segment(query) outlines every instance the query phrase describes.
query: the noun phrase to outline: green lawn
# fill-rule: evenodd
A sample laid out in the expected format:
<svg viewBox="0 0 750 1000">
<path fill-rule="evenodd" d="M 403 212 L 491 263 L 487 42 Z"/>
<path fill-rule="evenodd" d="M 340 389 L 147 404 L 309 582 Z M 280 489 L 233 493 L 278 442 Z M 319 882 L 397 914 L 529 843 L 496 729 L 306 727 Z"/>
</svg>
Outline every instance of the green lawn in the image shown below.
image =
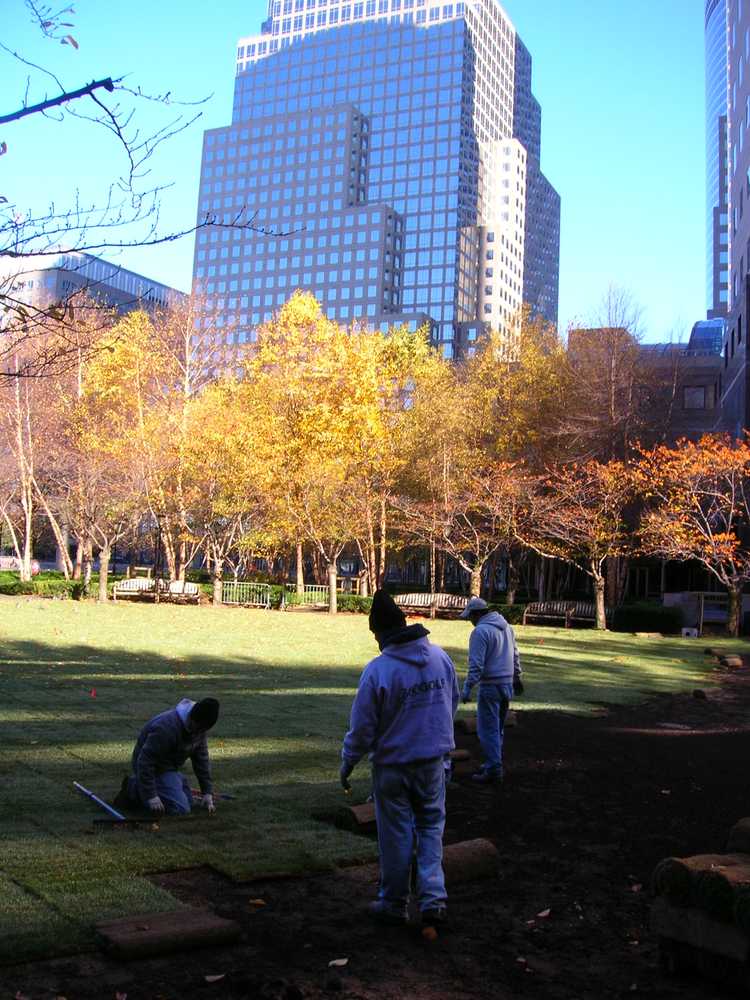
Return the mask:
<svg viewBox="0 0 750 1000">
<path fill-rule="evenodd" d="M 376 650 L 364 616 L 288 613 L 119 603 L 115 605 L 0 597 L 0 724 L 3 737 L 0 774 L 2 788 L 0 874 L 0 962 L 90 947 L 96 919 L 178 907 L 177 901 L 147 880 L 148 873 L 208 863 L 234 877 L 315 870 L 374 857 L 373 843 L 313 819 L 313 814 L 332 813 L 345 801 L 338 783 L 338 753 L 359 671 Z M 635 702 L 654 692 L 683 690 L 711 683 L 701 640 L 649 640 L 621 634 L 518 627 L 528 692 L 517 708 L 589 712 L 600 702 Z M 101 813 L 72 789 L 75 779 L 105 798 L 112 798 L 127 767 L 135 736 L 143 721 L 186 696 L 197 697 L 217 696 L 223 705 L 220 721 L 210 741 L 217 787 L 238 796 L 211 819 L 204 814 L 162 822 L 159 832 L 111 832 L 93 836 L 91 821 Z M 468 624 L 439 620 L 428 627 L 465 674 Z M 368 794 L 367 768 L 355 771 L 354 802 Z"/>
</svg>

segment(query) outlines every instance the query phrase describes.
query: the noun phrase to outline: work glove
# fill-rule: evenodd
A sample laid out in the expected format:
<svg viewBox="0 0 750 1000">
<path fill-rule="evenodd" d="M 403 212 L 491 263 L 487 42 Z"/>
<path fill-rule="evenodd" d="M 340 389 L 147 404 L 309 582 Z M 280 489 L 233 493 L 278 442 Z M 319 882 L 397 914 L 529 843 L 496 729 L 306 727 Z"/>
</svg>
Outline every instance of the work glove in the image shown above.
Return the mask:
<svg viewBox="0 0 750 1000">
<path fill-rule="evenodd" d="M 471 688 L 467 682 L 464 683 L 461 695 L 461 701 L 464 705 L 470 700 L 471 696 Z"/>
<path fill-rule="evenodd" d="M 165 813 L 165 807 L 160 797 L 157 795 L 147 801 L 147 805 L 152 813 L 161 814 Z"/>
<path fill-rule="evenodd" d="M 203 808 L 207 809 L 209 815 L 213 815 L 216 811 L 214 803 L 213 796 L 211 793 L 206 793 L 202 795 L 200 804 Z"/>
<path fill-rule="evenodd" d="M 343 788 L 347 792 L 351 790 L 351 785 L 348 779 L 353 770 L 353 765 L 346 763 L 342 763 L 340 770 L 340 781 Z"/>
<path fill-rule="evenodd" d="M 514 694 L 518 696 L 523 695 L 524 691 L 524 685 L 520 674 L 515 673 L 513 679 L 513 690 Z"/>
</svg>

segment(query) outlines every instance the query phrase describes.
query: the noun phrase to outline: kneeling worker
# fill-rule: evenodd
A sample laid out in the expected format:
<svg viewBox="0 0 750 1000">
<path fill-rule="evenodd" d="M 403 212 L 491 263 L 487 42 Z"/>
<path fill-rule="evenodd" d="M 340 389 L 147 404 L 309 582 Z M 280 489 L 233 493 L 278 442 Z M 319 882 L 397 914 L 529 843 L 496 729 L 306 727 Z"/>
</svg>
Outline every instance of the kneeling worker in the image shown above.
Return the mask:
<svg viewBox="0 0 750 1000">
<path fill-rule="evenodd" d="M 154 814 L 180 815 L 190 813 L 192 806 L 192 796 L 189 782 L 179 769 L 189 756 L 202 793 L 201 805 L 211 814 L 215 811 L 213 799 L 211 773 L 206 734 L 217 722 L 220 702 L 213 698 L 206 698 L 196 703 L 187 698 L 180 701 L 178 705 L 153 717 L 140 731 L 132 756 L 132 776 L 125 779 L 115 802 L 116 806 L 138 805 L 145 806 Z"/>
<path fill-rule="evenodd" d="M 442 861 L 442 839 L 445 821 L 445 785 L 444 758 L 454 746 L 453 723 L 459 695 L 454 665 L 445 651 L 427 640 L 428 631 L 420 624 L 408 626 L 403 612 L 385 591 L 374 593 L 369 624 L 382 653 L 368 663 L 361 676 L 351 712 L 350 728 L 343 743 L 340 777 L 345 790 L 349 788 L 349 774 L 364 755 L 370 754 L 379 845 L 381 878 L 378 898 L 370 907 L 371 916 L 386 923 L 403 923 L 407 916 L 413 848 L 416 840 L 417 900 L 424 924 L 442 923 L 446 916 L 446 894 Z"/>
</svg>

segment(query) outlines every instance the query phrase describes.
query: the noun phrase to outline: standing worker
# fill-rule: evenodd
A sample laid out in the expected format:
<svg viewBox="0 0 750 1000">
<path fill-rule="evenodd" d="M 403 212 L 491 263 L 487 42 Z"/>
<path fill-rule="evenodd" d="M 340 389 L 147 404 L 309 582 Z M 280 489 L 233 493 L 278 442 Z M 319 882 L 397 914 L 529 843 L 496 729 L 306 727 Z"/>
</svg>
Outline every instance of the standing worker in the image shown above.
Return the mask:
<svg viewBox="0 0 750 1000">
<path fill-rule="evenodd" d="M 445 922 L 447 900 L 442 862 L 442 839 L 445 822 L 445 779 L 444 758 L 454 747 L 453 720 L 460 696 L 454 666 L 447 653 L 427 640 L 428 632 L 421 624 L 407 625 L 404 613 L 384 590 L 375 592 L 368 623 L 382 652 L 364 668 L 352 707 L 350 726 L 343 743 L 340 776 L 343 787 L 348 791 L 350 773 L 365 754 L 370 754 L 380 859 L 380 882 L 377 900 L 370 904 L 370 915 L 384 923 L 403 924 L 407 918 L 412 858 L 416 840 L 417 901 L 424 925 L 436 925 Z"/>
<path fill-rule="evenodd" d="M 115 805 L 126 809 L 128 805 L 146 806 L 153 814 L 177 815 L 190 813 L 192 806 L 192 795 L 189 782 L 179 770 L 189 756 L 202 793 L 201 804 L 212 815 L 215 810 L 212 792 L 212 781 L 206 734 L 217 722 L 220 702 L 213 698 L 205 698 L 197 702 L 184 698 L 175 707 L 153 717 L 140 731 L 132 756 L 132 776 L 124 779 L 120 792 L 114 801 Z"/>
<path fill-rule="evenodd" d="M 473 628 L 469 643 L 468 672 L 460 700 L 465 704 L 470 698 L 472 689 L 478 682 L 477 729 L 483 759 L 480 771 L 472 775 L 472 780 L 479 784 L 501 783 L 503 779 L 502 753 L 505 721 L 512 695 L 523 693 L 522 672 L 519 653 L 513 630 L 501 614 L 490 609 L 486 601 L 478 597 L 472 597 L 459 618 L 471 621 Z"/>
</svg>

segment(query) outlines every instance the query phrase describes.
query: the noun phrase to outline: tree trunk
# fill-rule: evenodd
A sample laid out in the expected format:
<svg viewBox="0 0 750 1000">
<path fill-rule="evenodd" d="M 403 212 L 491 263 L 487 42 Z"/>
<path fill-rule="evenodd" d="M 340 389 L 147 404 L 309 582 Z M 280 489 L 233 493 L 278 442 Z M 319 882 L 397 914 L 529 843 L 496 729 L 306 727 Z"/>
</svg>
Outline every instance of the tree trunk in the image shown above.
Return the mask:
<svg viewBox="0 0 750 1000">
<path fill-rule="evenodd" d="M 728 613 L 727 628 L 730 635 L 739 636 L 741 601 L 741 588 L 728 589 Z"/>
<path fill-rule="evenodd" d="M 92 572 L 92 546 L 90 541 L 84 540 L 83 544 L 82 567 L 83 595 L 87 598 L 90 594 L 90 588 Z"/>
<path fill-rule="evenodd" d="M 430 543 L 430 577 L 429 584 L 431 593 L 435 593 L 436 581 L 436 548 L 433 536 Z"/>
<path fill-rule="evenodd" d="M 59 524 L 59 537 L 56 537 L 56 569 L 64 574 L 66 580 L 70 580 L 72 566 L 68 549 L 69 541 L 69 529 L 66 523 Z"/>
<path fill-rule="evenodd" d="M 605 606 L 605 578 L 602 574 L 597 572 L 594 576 L 594 581 L 596 608 L 596 629 L 601 630 L 607 630 Z"/>
<path fill-rule="evenodd" d="M 175 569 L 175 574 L 177 579 L 184 582 L 187 568 L 186 563 L 186 542 L 182 538 L 179 543 L 177 557 L 177 563 Z"/>
<path fill-rule="evenodd" d="M 544 557 L 540 557 L 537 569 L 537 600 L 542 603 L 545 599 L 545 579 L 546 561 Z"/>
<path fill-rule="evenodd" d="M 335 560 L 327 566 L 329 597 L 329 613 L 334 616 L 337 612 L 337 568 Z"/>
<path fill-rule="evenodd" d="M 511 552 L 509 551 L 507 565 L 507 579 L 506 600 L 507 604 L 511 605 L 515 603 L 517 590 L 519 579 L 519 574 L 517 565 Z"/>
<path fill-rule="evenodd" d="M 384 581 L 386 570 L 387 548 L 387 507 L 385 498 L 381 498 L 380 521 L 380 555 L 379 564 L 377 570 L 377 577 L 375 582 L 376 588 L 382 587 Z"/>
<path fill-rule="evenodd" d="M 303 543 L 299 540 L 296 544 L 296 593 L 300 596 L 304 594 L 304 560 Z"/>
<path fill-rule="evenodd" d="M 82 576 L 82 570 L 84 550 L 84 546 L 81 538 L 77 539 L 75 562 L 73 568 L 72 579 L 76 581 L 81 580 Z"/>
<path fill-rule="evenodd" d="M 482 563 L 470 569 L 470 597 L 479 597 L 481 592 L 482 572 Z"/>
<path fill-rule="evenodd" d="M 101 603 L 106 603 L 108 599 L 108 588 L 107 590 L 109 565 L 111 551 L 109 543 L 106 543 L 100 548 L 99 557 L 100 566 L 99 570 L 98 601 Z"/>
<path fill-rule="evenodd" d="M 212 579 L 213 586 L 212 593 L 212 600 L 213 606 L 220 606 L 222 603 L 222 595 L 223 581 L 222 566 L 220 562 L 217 560 L 214 564 Z"/>
</svg>

